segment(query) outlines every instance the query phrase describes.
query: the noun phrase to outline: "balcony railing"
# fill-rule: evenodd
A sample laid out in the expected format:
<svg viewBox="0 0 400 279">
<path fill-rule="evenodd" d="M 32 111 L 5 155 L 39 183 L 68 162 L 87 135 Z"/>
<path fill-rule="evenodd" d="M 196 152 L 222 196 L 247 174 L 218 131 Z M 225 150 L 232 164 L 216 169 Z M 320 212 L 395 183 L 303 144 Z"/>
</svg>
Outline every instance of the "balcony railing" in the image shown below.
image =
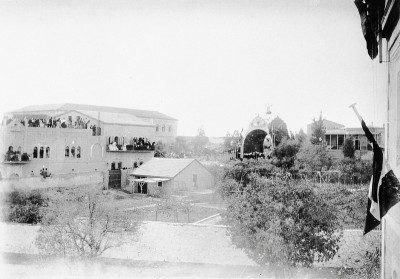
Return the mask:
<svg viewBox="0 0 400 279">
<path fill-rule="evenodd" d="M 5 155 L 3 163 L 10 164 L 25 164 L 30 162 L 31 160 L 27 153 L 23 153 L 22 155 L 18 152 L 8 151 Z"/>
</svg>

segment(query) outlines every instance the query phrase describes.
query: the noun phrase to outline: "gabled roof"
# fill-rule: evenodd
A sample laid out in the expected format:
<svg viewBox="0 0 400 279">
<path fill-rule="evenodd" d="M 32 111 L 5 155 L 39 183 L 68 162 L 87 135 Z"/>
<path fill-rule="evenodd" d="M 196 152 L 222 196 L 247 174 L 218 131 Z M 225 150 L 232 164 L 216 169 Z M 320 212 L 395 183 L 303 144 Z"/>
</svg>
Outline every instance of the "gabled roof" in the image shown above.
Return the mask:
<svg viewBox="0 0 400 279">
<path fill-rule="evenodd" d="M 151 127 L 155 125 L 146 122 L 135 116 L 130 114 L 118 113 L 101 112 L 95 111 L 83 111 L 71 110 L 71 111 L 65 112 L 54 117 L 56 117 L 57 118 L 67 114 L 72 111 L 73 111 L 97 121 L 97 119 L 101 122 L 107 124 L 119 124 L 126 125 L 145 126 L 149 126 Z"/>
<path fill-rule="evenodd" d="M 323 123 L 325 128 L 328 129 L 337 129 L 344 128 L 345 126 L 339 123 L 334 122 L 326 119 L 323 119 Z"/>
<path fill-rule="evenodd" d="M 54 104 L 36 105 L 24 107 L 10 112 L 18 113 L 23 112 L 48 111 L 69 111 L 73 110 L 82 111 L 90 111 L 116 113 L 124 113 L 134 115 L 137 117 L 148 118 L 154 118 L 170 120 L 176 120 L 176 119 L 162 113 L 155 111 L 134 109 L 103 106 L 87 105 L 83 104 L 64 103 L 60 104 Z"/>
<path fill-rule="evenodd" d="M 149 161 L 145 163 L 138 168 L 134 169 L 131 174 L 132 175 L 137 176 L 152 177 L 173 178 L 195 161 L 198 161 L 194 159 L 182 159 L 160 158 L 154 158 Z"/>
</svg>

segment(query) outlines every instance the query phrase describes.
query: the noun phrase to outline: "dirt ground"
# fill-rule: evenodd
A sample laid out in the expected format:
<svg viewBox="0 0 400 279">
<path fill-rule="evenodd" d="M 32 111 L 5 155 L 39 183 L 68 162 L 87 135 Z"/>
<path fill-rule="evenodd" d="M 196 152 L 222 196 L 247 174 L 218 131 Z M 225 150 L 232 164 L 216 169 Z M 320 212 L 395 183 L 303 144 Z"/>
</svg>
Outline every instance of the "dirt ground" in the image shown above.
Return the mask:
<svg viewBox="0 0 400 279">
<path fill-rule="evenodd" d="M 108 250 L 99 258 L 92 262 L 84 262 L 80 260 L 71 260 L 59 258 L 41 256 L 34 243 L 39 226 L 0 223 L 0 230 L 2 234 L 0 245 L 0 251 L 3 256 L 2 262 L 3 278 L 57 278 L 70 277 L 79 278 L 94 277 L 98 278 L 127 277 L 133 277 L 140 278 L 144 277 L 159 278 L 173 277 L 188 278 L 274 278 L 274 273 L 270 270 L 260 268 L 241 250 L 234 247 L 226 233 L 226 228 L 222 226 L 217 226 L 152 222 L 146 222 L 141 227 L 137 235 L 125 235 L 125 244 Z M 334 269 L 314 270 L 297 274 L 295 278 L 338 278 Z"/>
</svg>

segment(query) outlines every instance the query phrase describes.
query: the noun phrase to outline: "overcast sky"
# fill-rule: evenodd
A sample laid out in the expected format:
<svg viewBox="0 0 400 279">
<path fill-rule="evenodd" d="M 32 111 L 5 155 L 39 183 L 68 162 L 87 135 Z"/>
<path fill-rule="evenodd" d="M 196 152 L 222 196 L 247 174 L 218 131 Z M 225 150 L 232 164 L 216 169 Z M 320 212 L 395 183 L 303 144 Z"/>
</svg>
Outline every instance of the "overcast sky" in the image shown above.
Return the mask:
<svg viewBox="0 0 400 279">
<path fill-rule="evenodd" d="M 324 118 L 350 126 L 360 126 L 349 105 L 355 102 L 367 123 L 381 126 L 386 118 L 385 89 L 385 63 L 379 64 L 369 59 L 362 34 L 358 12 L 352 0 L 241 0 L 148 0 L 44 1 L 26 0 L 12 1 L 0 0 L 0 111 L 4 112 L 30 105 L 61 103 L 78 103 L 153 110 L 159 111 L 178 119 L 178 135 L 195 135 L 199 127 L 203 126 L 207 136 L 223 136 L 228 131 L 246 129 L 249 122 L 258 114 L 265 116 L 267 105 L 271 105 L 273 116 L 279 115 L 294 133 L 303 128 L 322 112 Z"/>
</svg>

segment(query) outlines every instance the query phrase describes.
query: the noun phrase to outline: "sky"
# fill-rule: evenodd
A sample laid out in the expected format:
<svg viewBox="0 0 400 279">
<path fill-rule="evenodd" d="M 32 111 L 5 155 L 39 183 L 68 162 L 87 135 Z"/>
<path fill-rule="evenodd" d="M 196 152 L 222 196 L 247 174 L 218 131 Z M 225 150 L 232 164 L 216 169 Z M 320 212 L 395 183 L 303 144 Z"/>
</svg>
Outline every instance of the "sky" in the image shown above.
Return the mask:
<svg viewBox="0 0 400 279">
<path fill-rule="evenodd" d="M 258 115 L 266 118 L 267 105 L 272 109 L 271 119 L 278 115 L 293 133 L 303 129 L 322 113 L 323 118 L 352 127 L 359 127 L 359 121 L 348 106 L 355 102 L 366 123 L 381 127 L 387 118 L 385 101 L 387 79 L 386 64 L 369 58 L 362 32 L 358 12 L 352 0 L 154 0 L 67 0 L 0 0 L 0 113 L 31 105 L 66 103 L 74 103 L 121 107 L 159 111 L 178 119 L 178 135 L 194 136 L 202 126 L 207 136 L 223 136 L 229 131 L 246 129 L 250 121 Z"/>
</svg>

